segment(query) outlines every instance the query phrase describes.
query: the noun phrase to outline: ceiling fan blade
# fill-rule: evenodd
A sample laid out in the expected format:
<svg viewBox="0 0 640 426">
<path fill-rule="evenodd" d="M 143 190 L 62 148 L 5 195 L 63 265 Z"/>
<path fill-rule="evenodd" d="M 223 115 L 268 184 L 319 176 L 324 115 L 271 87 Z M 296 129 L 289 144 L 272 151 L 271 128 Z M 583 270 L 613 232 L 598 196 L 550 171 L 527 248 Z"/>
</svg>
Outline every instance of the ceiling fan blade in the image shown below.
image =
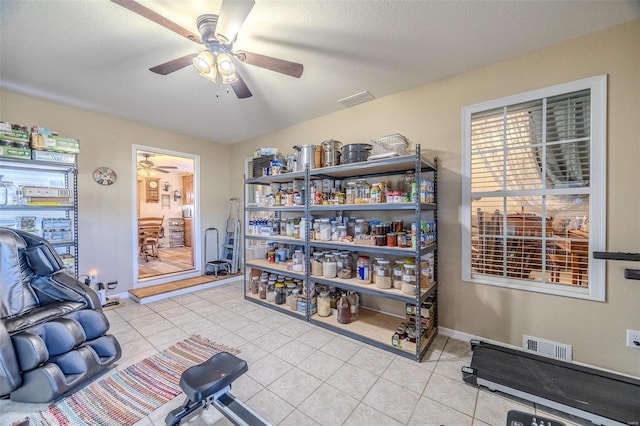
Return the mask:
<svg viewBox="0 0 640 426">
<path fill-rule="evenodd" d="M 153 67 L 149 69 L 151 71 L 155 73 L 163 75 L 167 75 L 188 66 L 192 64 L 193 58 L 198 55 L 194 53 L 195 54 L 189 54 L 184 56 Z"/>
<path fill-rule="evenodd" d="M 199 44 L 202 44 L 199 36 L 171 21 L 156 12 L 133 0 L 110 0 L 113 2 L 133 12 L 158 24 L 186 38 Z"/>
<path fill-rule="evenodd" d="M 236 95 L 239 99 L 243 99 L 251 97 L 253 95 L 249 89 L 237 71 L 236 70 L 236 75 L 238 79 L 236 82 L 230 84 L 232 87 Z"/>
<path fill-rule="evenodd" d="M 178 169 L 178 167 L 174 166 L 156 166 L 157 168 L 166 169 Z"/>
<path fill-rule="evenodd" d="M 259 54 L 245 51 L 239 51 L 235 53 L 236 58 L 242 62 L 259 67 L 287 75 L 297 78 L 301 77 L 304 68 L 302 64 L 297 63 Z"/>
<path fill-rule="evenodd" d="M 152 167 L 149 169 L 163 173 L 170 173 L 170 172 L 156 167 Z"/>
<path fill-rule="evenodd" d="M 237 33 L 255 4 L 255 0 L 223 0 L 219 13 L 215 34 L 216 39 L 221 43 L 225 45 L 230 45 L 236 40 Z"/>
</svg>

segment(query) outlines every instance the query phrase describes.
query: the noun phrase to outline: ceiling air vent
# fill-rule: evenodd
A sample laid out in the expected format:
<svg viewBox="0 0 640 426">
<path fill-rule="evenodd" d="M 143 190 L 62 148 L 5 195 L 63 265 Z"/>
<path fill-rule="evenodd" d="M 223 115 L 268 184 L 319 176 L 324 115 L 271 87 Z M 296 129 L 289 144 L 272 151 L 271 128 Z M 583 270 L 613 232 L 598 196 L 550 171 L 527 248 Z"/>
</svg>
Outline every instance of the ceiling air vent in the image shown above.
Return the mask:
<svg viewBox="0 0 640 426">
<path fill-rule="evenodd" d="M 373 95 L 367 91 L 362 91 L 362 92 L 346 97 L 337 101 L 345 107 L 351 107 L 361 103 L 363 103 L 374 99 Z"/>
<path fill-rule="evenodd" d="M 570 362 L 572 361 L 572 346 L 542 339 L 535 337 L 524 335 L 523 338 L 523 351 L 551 358 L 558 360 Z"/>
</svg>

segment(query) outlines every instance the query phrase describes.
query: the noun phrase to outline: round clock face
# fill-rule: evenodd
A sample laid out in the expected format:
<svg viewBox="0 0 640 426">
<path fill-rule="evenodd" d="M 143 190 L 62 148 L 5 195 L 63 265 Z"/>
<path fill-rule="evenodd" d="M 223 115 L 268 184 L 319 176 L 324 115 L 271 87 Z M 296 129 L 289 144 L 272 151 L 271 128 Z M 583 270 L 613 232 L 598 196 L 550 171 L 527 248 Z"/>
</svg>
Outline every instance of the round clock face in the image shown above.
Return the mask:
<svg viewBox="0 0 640 426">
<path fill-rule="evenodd" d="M 149 183 L 149 187 L 153 189 L 157 188 L 158 186 L 158 182 L 156 181 L 150 181 Z"/>
<path fill-rule="evenodd" d="M 115 172 L 111 169 L 107 167 L 99 167 L 94 171 L 93 176 L 94 180 L 99 184 L 107 186 L 113 184 L 117 180 L 117 176 Z"/>
</svg>

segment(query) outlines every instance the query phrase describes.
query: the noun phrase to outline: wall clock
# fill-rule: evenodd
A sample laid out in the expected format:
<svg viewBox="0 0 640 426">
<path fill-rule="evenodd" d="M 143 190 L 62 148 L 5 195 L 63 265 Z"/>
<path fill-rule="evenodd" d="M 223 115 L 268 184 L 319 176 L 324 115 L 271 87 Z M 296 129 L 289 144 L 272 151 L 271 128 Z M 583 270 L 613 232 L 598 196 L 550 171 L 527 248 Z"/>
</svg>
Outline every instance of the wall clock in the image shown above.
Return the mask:
<svg viewBox="0 0 640 426">
<path fill-rule="evenodd" d="M 146 202 L 148 203 L 152 202 L 156 203 L 159 202 L 159 178 L 148 178 L 146 184 Z"/>
<path fill-rule="evenodd" d="M 117 175 L 115 171 L 108 167 L 98 167 L 93 173 L 93 177 L 95 181 L 99 184 L 106 186 L 111 185 L 117 181 Z"/>
</svg>

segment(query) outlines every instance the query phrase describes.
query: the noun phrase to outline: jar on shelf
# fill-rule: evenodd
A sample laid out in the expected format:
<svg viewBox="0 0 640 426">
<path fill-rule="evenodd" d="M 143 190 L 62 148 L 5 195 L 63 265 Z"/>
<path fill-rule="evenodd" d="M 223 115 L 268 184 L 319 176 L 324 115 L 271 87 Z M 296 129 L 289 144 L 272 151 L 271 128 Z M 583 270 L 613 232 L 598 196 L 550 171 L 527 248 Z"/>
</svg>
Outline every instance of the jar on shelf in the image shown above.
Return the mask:
<svg viewBox="0 0 640 426">
<path fill-rule="evenodd" d="M 296 272 L 303 272 L 304 270 L 304 255 L 301 250 L 295 250 L 293 255 L 292 257 L 293 267 L 293 271 Z"/>
<path fill-rule="evenodd" d="M 338 301 L 340 298 L 340 293 L 339 293 L 332 288 L 331 292 L 330 293 L 330 301 L 331 309 L 333 310 L 337 310 L 337 305 Z"/>
<path fill-rule="evenodd" d="M 274 300 L 275 304 L 281 305 L 286 303 L 286 288 L 284 283 L 283 282 L 279 282 L 275 284 L 275 295 Z"/>
<path fill-rule="evenodd" d="M 318 234 L 316 234 L 316 227 L 315 222 L 312 218 L 311 221 L 309 223 L 309 240 L 313 240 L 317 239 Z"/>
<path fill-rule="evenodd" d="M 353 292 L 349 292 L 347 295 L 347 298 L 349 302 L 350 306 L 350 322 L 356 321 L 358 317 L 359 301 L 359 297 L 357 293 Z"/>
<path fill-rule="evenodd" d="M 386 240 L 387 246 L 392 247 L 396 247 L 397 245 L 397 234 L 394 232 L 390 232 L 386 234 Z"/>
<path fill-rule="evenodd" d="M 337 221 L 333 220 L 334 221 L 330 221 L 331 233 L 331 241 L 338 241 L 339 239 L 338 229 L 338 225 Z"/>
<path fill-rule="evenodd" d="M 345 225 L 339 225 L 337 226 L 338 230 L 338 238 L 339 240 L 346 237 L 347 235 L 347 226 Z"/>
<path fill-rule="evenodd" d="M 285 218 L 281 218 L 280 221 L 280 226 L 279 231 L 280 236 L 287 236 L 287 226 L 288 220 Z"/>
<path fill-rule="evenodd" d="M 252 277 L 251 275 L 250 290 L 252 294 L 257 294 L 259 293 L 259 289 L 260 277 L 256 275 L 253 275 Z"/>
<path fill-rule="evenodd" d="M 268 278 L 266 277 L 261 277 L 260 281 L 259 286 L 258 294 L 260 299 L 266 299 L 266 295 L 268 287 Z"/>
<path fill-rule="evenodd" d="M 331 239 L 331 227 L 330 220 L 327 218 L 318 219 L 320 220 L 319 226 L 320 236 L 319 240 L 324 241 L 330 241 Z"/>
<path fill-rule="evenodd" d="M 350 279 L 352 276 L 351 261 L 350 257 L 348 253 L 342 253 L 337 260 L 337 277 L 343 279 Z"/>
<path fill-rule="evenodd" d="M 295 287 L 292 291 L 291 298 L 290 296 L 289 302 L 290 310 L 293 311 L 297 311 L 297 303 L 299 296 L 299 290 Z"/>
<path fill-rule="evenodd" d="M 402 284 L 401 289 L 402 293 L 409 295 L 417 295 L 417 266 L 414 264 L 405 263 L 403 269 Z"/>
<path fill-rule="evenodd" d="M 364 219 L 357 219 L 355 220 L 354 231 L 354 238 L 358 239 L 365 235 L 365 230 Z"/>
<path fill-rule="evenodd" d="M 396 260 L 392 270 L 392 282 L 393 288 L 400 289 L 402 288 L 402 278 L 405 262 L 403 259 Z"/>
<path fill-rule="evenodd" d="M 266 294 L 266 298 L 267 302 L 271 302 L 272 304 L 275 300 L 275 297 L 276 293 L 275 286 L 276 282 L 275 279 L 270 279 L 267 286 Z"/>
<path fill-rule="evenodd" d="M 293 290 L 297 289 L 296 288 L 296 285 L 292 279 L 287 279 L 285 280 L 286 292 L 286 299 L 287 297 L 286 303 L 290 305 L 292 294 L 293 296 Z"/>
<path fill-rule="evenodd" d="M 337 275 L 337 265 L 336 261 L 335 256 L 331 254 L 327 254 L 323 263 L 323 278 L 335 278 Z"/>
<path fill-rule="evenodd" d="M 306 238 L 306 233 L 307 229 L 306 228 L 306 219 L 307 218 L 303 217 L 300 219 L 299 226 L 299 234 L 298 232 L 299 239 L 305 240 Z"/>
<path fill-rule="evenodd" d="M 313 254 L 313 258 L 311 262 L 311 275 L 316 276 L 322 276 L 323 272 L 322 265 L 323 260 L 323 256 L 321 252 L 314 252 Z"/>
<path fill-rule="evenodd" d="M 406 232 L 402 231 L 396 233 L 397 242 L 397 246 L 402 248 L 407 247 L 407 236 Z"/>
<path fill-rule="evenodd" d="M 331 303 L 329 293 L 330 292 L 324 291 L 318 295 L 317 300 L 317 312 L 319 316 L 324 317 L 328 317 L 331 312 Z"/>
<path fill-rule="evenodd" d="M 370 184 L 363 179 L 359 179 L 356 183 L 356 195 L 355 204 L 368 204 L 370 201 Z"/>
<path fill-rule="evenodd" d="M 413 172 L 407 172 L 404 177 L 403 182 L 403 189 L 405 194 L 403 202 L 408 202 L 410 201 L 412 185 L 415 181 L 415 176 Z"/>
<path fill-rule="evenodd" d="M 356 196 L 356 182 L 352 181 L 351 181 L 347 183 L 345 191 L 345 203 L 348 204 L 355 204 Z"/>
<path fill-rule="evenodd" d="M 370 258 L 367 256 L 359 256 L 357 263 L 357 275 L 356 277 L 358 282 L 362 284 L 370 284 L 371 282 Z"/>
<path fill-rule="evenodd" d="M 370 203 L 380 203 L 381 201 L 381 193 L 380 184 L 378 183 L 372 183 L 370 189 Z"/>
<path fill-rule="evenodd" d="M 336 192 L 336 199 L 338 204 L 345 204 L 346 202 L 346 196 L 344 191 L 340 190 L 339 190 L 337 191 Z"/>
<path fill-rule="evenodd" d="M 386 289 L 392 288 L 392 274 L 391 270 L 390 261 L 385 259 L 381 259 L 377 261 L 376 278 L 375 283 L 377 288 Z"/>
</svg>

